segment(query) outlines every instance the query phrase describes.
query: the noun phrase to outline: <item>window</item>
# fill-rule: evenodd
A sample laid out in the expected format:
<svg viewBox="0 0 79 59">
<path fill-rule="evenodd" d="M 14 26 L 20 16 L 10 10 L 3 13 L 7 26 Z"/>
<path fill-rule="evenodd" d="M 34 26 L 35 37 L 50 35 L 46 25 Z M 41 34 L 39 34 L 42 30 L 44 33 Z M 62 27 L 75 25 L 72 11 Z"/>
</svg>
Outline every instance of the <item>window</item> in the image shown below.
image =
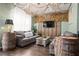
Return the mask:
<svg viewBox="0 0 79 59">
<path fill-rule="evenodd" d="M 17 7 L 15 7 L 14 12 L 14 20 L 13 18 L 14 26 L 14 31 L 30 31 L 31 29 L 31 16 L 25 13 L 24 11 Z"/>
</svg>

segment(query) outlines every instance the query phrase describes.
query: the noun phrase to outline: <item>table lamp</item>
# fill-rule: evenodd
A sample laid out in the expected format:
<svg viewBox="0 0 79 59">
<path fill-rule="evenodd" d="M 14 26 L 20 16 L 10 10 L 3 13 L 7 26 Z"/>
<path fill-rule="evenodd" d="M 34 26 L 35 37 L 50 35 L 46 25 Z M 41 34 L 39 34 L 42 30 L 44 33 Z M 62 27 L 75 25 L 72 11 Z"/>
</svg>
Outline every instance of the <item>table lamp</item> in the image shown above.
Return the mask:
<svg viewBox="0 0 79 59">
<path fill-rule="evenodd" d="M 5 31 L 7 32 L 11 32 L 13 24 L 13 20 L 9 19 L 6 19 L 5 24 Z"/>
</svg>

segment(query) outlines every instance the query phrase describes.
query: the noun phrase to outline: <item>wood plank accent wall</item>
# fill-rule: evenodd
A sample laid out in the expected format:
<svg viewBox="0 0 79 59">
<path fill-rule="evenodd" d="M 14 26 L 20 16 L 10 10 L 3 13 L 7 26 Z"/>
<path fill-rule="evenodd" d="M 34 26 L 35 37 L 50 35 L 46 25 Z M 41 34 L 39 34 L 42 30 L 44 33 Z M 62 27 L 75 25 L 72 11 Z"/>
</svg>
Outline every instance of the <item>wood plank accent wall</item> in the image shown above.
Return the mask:
<svg viewBox="0 0 79 59">
<path fill-rule="evenodd" d="M 52 37 L 57 36 L 61 34 L 61 22 L 64 21 L 68 21 L 68 13 L 57 13 L 53 14 L 49 14 L 45 15 L 34 16 L 33 22 L 34 21 L 36 23 L 38 23 L 38 28 L 37 32 L 42 34 L 43 37 L 43 35 L 46 36 L 51 36 Z M 53 28 L 44 28 L 43 25 L 43 21 L 55 21 L 55 27 Z"/>
</svg>

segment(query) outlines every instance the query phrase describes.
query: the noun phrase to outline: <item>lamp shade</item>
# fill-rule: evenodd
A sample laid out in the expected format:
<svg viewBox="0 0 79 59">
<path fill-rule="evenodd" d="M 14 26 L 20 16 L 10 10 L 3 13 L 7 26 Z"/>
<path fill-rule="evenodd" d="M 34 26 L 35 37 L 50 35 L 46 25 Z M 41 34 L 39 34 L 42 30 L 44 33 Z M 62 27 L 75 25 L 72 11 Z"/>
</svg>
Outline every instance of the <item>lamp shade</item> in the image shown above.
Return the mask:
<svg viewBox="0 0 79 59">
<path fill-rule="evenodd" d="M 5 24 L 9 24 L 13 25 L 13 21 L 10 19 L 6 19 Z"/>
</svg>

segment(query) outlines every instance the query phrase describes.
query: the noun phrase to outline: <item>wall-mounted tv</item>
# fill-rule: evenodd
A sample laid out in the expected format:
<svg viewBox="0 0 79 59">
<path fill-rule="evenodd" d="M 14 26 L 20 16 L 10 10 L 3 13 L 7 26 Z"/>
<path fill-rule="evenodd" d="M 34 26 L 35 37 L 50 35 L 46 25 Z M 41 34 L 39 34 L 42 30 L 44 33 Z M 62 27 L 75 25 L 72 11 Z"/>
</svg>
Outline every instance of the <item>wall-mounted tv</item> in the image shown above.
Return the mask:
<svg viewBox="0 0 79 59">
<path fill-rule="evenodd" d="M 43 23 L 43 27 L 50 28 L 54 27 L 55 26 L 54 22 L 55 23 L 54 21 L 44 21 Z"/>
</svg>

